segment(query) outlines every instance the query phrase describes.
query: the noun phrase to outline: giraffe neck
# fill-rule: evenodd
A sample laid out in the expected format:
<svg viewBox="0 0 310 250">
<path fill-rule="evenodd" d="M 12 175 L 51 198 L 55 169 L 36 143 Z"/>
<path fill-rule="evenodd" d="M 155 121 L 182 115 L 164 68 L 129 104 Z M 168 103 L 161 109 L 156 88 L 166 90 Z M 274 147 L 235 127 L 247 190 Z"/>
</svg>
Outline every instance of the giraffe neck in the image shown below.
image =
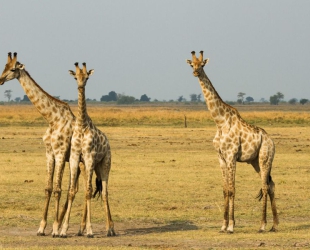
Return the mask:
<svg viewBox="0 0 310 250">
<path fill-rule="evenodd" d="M 61 118 L 65 119 L 70 120 L 74 119 L 74 116 L 69 107 L 67 103 L 61 101 L 51 96 L 40 87 L 31 77 L 27 71 L 22 70 L 18 79 L 25 92 L 29 99 L 49 124 L 53 124 Z"/>
<path fill-rule="evenodd" d="M 219 127 L 220 127 L 225 124 L 229 116 L 227 115 L 230 111 L 230 109 L 234 109 L 228 105 L 224 102 L 223 101 L 213 86 L 207 75 L 205 74 L 204 70 L 201 70 L 199 77 L 198 77 L 206 103 L 213 119 L 217 125 Z"/>
<path fill-rule="evenodd" d="M 78 112 L 77 123 L 79 128 L 82 129 L 86 128 L 86 127 L 88 123 L 88 117 L 86 104 L 85 95 L 85 88 L 79 87 L 78 90 Z"/>
</svg>

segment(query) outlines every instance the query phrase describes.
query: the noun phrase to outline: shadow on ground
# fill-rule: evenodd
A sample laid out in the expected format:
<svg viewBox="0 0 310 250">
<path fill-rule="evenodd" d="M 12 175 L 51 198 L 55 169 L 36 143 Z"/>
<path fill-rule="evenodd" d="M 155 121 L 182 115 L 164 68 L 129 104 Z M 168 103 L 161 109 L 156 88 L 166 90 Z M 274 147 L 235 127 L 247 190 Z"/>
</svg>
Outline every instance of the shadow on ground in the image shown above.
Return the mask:
<svg viewBox="0 0 310 250">
<path fill-rule="evenodd" d="M 164 225 L 145 227 L 134 228 L 121 230 L 119 232 L 120 235 L 144 235 L 154 233 L 161 233 L 170 232 L 181 231 L 198 230 L 198 227 L 195 225 L 190 221 L 172 221 L 165 225 Z"/>
</svg>

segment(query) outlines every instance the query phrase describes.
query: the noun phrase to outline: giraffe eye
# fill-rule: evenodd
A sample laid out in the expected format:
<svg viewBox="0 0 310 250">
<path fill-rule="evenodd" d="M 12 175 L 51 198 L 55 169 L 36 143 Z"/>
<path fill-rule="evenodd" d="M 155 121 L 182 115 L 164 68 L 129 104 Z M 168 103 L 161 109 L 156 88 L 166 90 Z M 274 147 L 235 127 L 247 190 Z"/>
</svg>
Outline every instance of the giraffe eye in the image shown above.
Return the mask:
<svg viewBox="0 0 310 250">
<path fill-rule="evenodd" d="M 9 71 L 14 72 L 17 70 L 14 68 Z"/>
</svg>

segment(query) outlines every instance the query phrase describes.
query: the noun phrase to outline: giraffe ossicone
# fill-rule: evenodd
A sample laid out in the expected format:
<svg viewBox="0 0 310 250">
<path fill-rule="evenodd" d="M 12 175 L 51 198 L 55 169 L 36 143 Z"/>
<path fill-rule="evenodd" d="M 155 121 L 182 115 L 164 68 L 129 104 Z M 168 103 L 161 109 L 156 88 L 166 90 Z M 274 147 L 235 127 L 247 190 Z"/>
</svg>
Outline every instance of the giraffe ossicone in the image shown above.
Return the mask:
<svg viewBox="0 0 310 250">
<path fill-rule="evenodd" d="M 269 195 L 273 217 L 273 225 L 270 231 L 276 231 L 279 223 L 275 200 L 275 185 L 271 177 L 272 164 L 275 152 L 275 147 L 273 141 L 264 129 L 251 125 L 244 121 L 237 110 L 224 102 L 219 95 L 204 71 L 203 67 L 208 63 L 209 59 L 203 60 L 203 51 L 200 51 L 200 55 L 198 59 L 192 50 L 192 60 L 187 60 L 187 62 L 193 69 L 193 75 L 198 78 L 206 103 L 213 119 L 217 126 L 217 131 L 213 143 L 215 148 L 218 153 L 218 157 L 222 173 L 224 201 L 224 217 L 223 224 L 220 231 L 223 232 L 233 233 L 235 223 L 234 214 L 235 184 L 236 162 L 245 162 L 251 164 L 255 170 L 261 176 L 262 186 L 258 198 L 263 202 L 261 223 L 259 232 L 265 232 L 267 221 L 267 196 Z"/>
</svg>

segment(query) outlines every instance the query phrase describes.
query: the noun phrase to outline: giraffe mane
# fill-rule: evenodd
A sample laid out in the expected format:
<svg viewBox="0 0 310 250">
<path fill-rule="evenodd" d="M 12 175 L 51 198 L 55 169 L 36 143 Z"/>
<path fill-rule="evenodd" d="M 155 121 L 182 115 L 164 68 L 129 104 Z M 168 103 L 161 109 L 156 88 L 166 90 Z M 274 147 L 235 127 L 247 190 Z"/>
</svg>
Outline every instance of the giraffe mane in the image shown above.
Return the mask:
<svg viewBox="0 0 310 250">
<path fill-rule="evenodd" d="M 28 72 L 29 71 L 24 70 L 24 71 L 34 83 L 48 98 L 58 103 L 69 107 L 68 103 L 62 101 L 54 97 L 49 94 L 38 84 L 36 82 L 31 76 Z"/>
</svg>

